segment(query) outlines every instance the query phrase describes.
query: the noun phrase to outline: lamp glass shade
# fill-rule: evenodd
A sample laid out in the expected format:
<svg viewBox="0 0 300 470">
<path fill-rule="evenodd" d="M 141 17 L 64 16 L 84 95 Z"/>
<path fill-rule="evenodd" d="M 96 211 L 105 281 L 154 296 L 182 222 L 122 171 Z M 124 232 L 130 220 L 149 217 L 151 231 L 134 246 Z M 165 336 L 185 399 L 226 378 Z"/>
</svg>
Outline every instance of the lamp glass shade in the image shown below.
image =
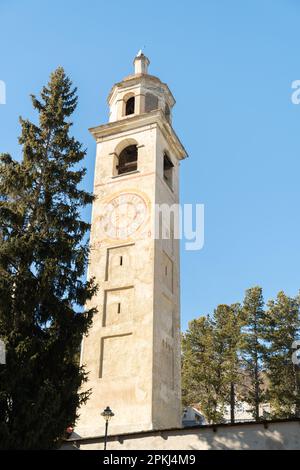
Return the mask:
<svg viewBox="0 0 300 470">
<path fill-rule="evenodd" d="M 110 419 L 114 416 L 114 414 L 110 408 L 111 407 L 106 407 L 106 408 L 101 414 L 101 415 L 107 422 L 111 420 Z"/>
</svg>

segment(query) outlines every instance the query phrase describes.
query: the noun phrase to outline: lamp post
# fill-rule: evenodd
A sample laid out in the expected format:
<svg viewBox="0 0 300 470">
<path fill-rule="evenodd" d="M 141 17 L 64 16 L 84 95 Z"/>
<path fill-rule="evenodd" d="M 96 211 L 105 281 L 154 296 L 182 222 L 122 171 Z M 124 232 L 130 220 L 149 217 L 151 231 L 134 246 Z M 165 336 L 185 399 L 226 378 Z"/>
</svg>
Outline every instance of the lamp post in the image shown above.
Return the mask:
<svg viewBox="0 0 300 470">
<path fill-rule="evenodd" d="M 105 421 L 105 433 L 104 446 L 104 450 L 106 450 L 107 446 L 108 427 L 108 424 L 110 420 L 114 415 L 114 414 L 108 405 L 106 408 L 101 414 L 102 415 Z"/>
</svg>

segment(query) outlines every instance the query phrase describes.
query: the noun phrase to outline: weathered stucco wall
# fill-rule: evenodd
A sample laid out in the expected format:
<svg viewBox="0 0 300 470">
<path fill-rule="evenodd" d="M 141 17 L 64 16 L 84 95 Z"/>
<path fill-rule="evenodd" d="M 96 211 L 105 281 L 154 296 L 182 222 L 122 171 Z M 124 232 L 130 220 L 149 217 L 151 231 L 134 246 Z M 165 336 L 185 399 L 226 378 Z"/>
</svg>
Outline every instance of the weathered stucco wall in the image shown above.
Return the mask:
<svg viewBox="0 0 300 470">
<path fill-rule="evenodd" d="M 157 432 L 159 431 L 122 435 L 124 436 L 109 436 L 108 450 L 295 450 L 300 449 L 300 420 L 290 421 L 264 423 L 246 423 L 231 425 L 208 426 Z M 103 437 L 89 439 L 79 440 L 75 443 L 81 450 L 103 450 Z M 70 449 L 75 440 L 68 441 L 67 447 Z"/>
</svg>

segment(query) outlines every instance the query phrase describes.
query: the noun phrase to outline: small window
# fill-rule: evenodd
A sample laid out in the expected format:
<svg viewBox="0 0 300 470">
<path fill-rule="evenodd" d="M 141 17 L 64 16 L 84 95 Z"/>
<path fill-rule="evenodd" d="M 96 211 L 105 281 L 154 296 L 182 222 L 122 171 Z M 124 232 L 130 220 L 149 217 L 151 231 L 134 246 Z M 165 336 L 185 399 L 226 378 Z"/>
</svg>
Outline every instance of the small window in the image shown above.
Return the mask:
<svg viewBox="0 0 300 470">
<path fill-rule="evenodd" d="M 130 115 L 134 114 L 135 110 L 135 97 L 131 97 L 127 100 L 126 104 L 125 115 Z"/>
<path fill-rule="evenodd" d="M 166 104 L 165 107 L 165 114 L 166 118 L 170 123 L 171 117 L 171 113 L 170 108 L 168 104 Z"/>
<path fill-rule="evenodd" d="M 118 303 L 118 314 L 122 313 L 121 312 L 121 303 Z"/>
<path fill-rule="evenodd" d="M 120 266 L 123 266 L 123 256 L 120 256 Z"/>
<path fill-rule="evenodd" d="M 165 152 L 164 157 L 164 179 L 169 186 L 171 188 L 172 188 L 173 180 L 173 170 L 174 166 L 168 155 Z"/>
<path fill-rule="evenodd" d="M 131 145 L 127 147 L 120 153 L 117 167 L 118 173 L 119 175 L 131 172 L 137 170 L 137 163 L 138 153 L 137 146 L 135 145 Z"/>
</svg>

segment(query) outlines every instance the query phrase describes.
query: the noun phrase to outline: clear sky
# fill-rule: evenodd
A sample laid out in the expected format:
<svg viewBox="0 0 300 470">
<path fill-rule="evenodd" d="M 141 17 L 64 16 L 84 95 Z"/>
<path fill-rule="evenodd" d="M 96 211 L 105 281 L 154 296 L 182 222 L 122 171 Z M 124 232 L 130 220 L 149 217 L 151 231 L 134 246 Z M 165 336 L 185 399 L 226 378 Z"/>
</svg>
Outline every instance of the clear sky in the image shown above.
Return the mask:
<svg viewBox="0 0 300 470">
<path fill-rule="evenodd" d="M 37 93 L 48 79 L 50 72 L 62 64 L 78 89 L 80 101 L 74 120 L 74 133 L 88 149 L 86 187 L 92 191 L 95 151 L 95 142 L 86 129 L 107 121 L 106 98 L 111 86 L 132 71 L 132 60 L 139 49 L 143 47 L 151 62 L 149 72 L 167 82 L 176 98 L 173 125 L 191 157 L 181 165 L 181 202 L 186 203 L 204 203 L 206 212 L 205 223 L 205 246 L 200 252 L 181 252 L 181 300 L 183 327 L 194 317 L 211 312 L 220 303 L 229 303 L 242 300 L 245 289 L 257 284 L 263 286 L 266 299 L 273 296 L 281 289 L 294 296 L 300 287 L 300 224 L 299 201 L 300 147 L 300 107 L 291 103 L 291 83 L 300 78 L 300 4 L 298 0 L 188 0 L 184 1 L 102 0 L 0 0 L 0 42 L 1 46 L 0 79 L 7 83 L 7 105 L 0 105 L 0 152 L 5 151 L 20 159 L 18 115 L 35 119 L 29 98 L 29 93 Z"/>
</svg>

